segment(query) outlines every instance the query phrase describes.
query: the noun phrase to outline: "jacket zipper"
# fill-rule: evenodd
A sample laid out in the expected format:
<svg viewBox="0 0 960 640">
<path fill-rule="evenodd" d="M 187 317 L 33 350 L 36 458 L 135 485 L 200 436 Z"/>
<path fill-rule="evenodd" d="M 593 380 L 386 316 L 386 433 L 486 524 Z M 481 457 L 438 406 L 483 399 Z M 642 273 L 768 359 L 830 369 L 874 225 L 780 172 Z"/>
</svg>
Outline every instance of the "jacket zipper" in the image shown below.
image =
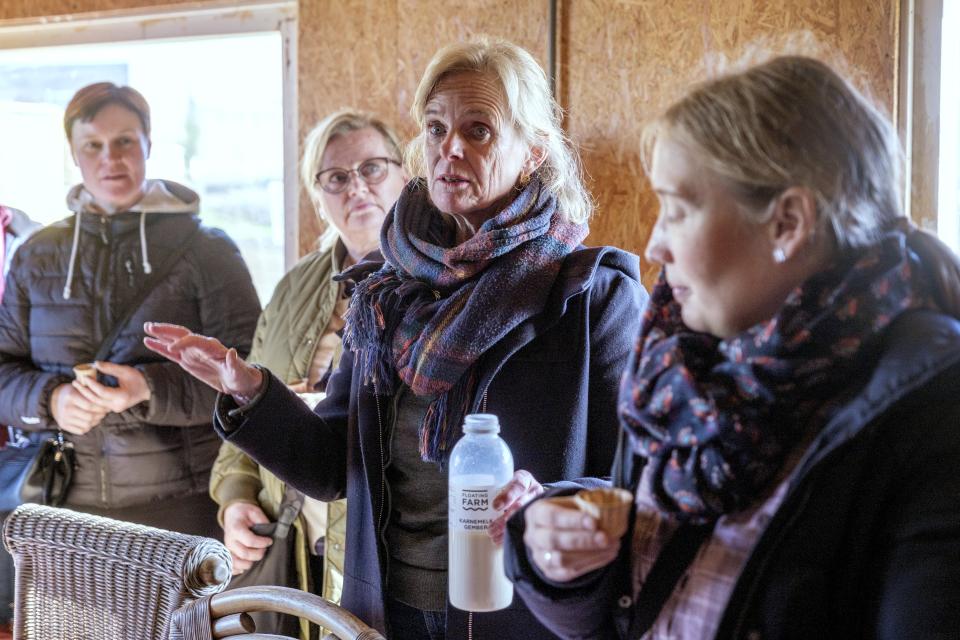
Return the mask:
<svg viewBox="0 0 960 640">
<path fill-rule="evenodd" d="M 106 460 L 105 442 L 102 428 L 97 428 L 97 440 L 100 453 L 99 460 L 100 497 L 104 507 L 109 507 L 108 482 L 107 476 L 108 472 Z M 104 251 L 105 260 L 110 261 L 110 238 L 108 234 L 107 219 L 106 215 L 101 215 L 99 233 L 103 246 L 108 248 Z M 102 310 L 101 325 L 104 325 L 103 319 L 109 317 L 109 303 L 104 299 L 105 303 Z M 106 270 L 102 269 L 95 280 L 105 285 L 103 281 L 106 277 L 105 271 L 109 272 L 109 266 Z M 103 286 L 99 290 L 107 290 L 108 286 Z M 103 263 L 103 259 L 97 262 Z"/>
<path fill-rule="evenodd" d="M 384 572 L 382 581 L 384 594 L 386 593 L 389 577 L 389 564 L 387 544 L 384 527 L 384 515 L 387 498 L 387 488 L 385 478 L 386 468 L 384 442 L 384 429 L 380 404 L 380 396 L 374 394 L 377 409 L 378 425 L 378 435 L 380 451 L 380 504 L 378 512 L 376 533 L 378 540 L 384 551 Z M 397 396 L 393 395 L 393 418 L 395 421 Z"/>
<path fill-rule="evenodd" d="M 480 409 L 482 413 L 487 413 L 489 382 L 486 388 L 485 388 L 481 397 Z M 473 640 L 473 612 L 468 612 L 468 617 L 467 640 Z"/>
<path fill-rule="evenodd" d="M 127 274 L 128 286 L 131 290 L 135 287 L 134 272 L 132 261 L 130 258 L 127 258 L 124 263 L 124 267 Z"/>
<path fill-rule="evenodd" d="M 105 508 L 109 507 L 106 459 L 105 445 L 102 428 L 96 429 L 97 435 L 97 442 L 100 453 L 99 460 L 100 492 L 101 502 Z"/>
<path fill-rule="evenodd" d="M 385 465 L 383 439 L 383 425 L 380 404 L 380 396 L 374 395 L 376 405 L 378 422 L 378 432 L 380 459 L 380 505 L 377 522 L 377 532 L 379 538 L 382 528 L 382 522 L 385 499 Z"/>
</svg>

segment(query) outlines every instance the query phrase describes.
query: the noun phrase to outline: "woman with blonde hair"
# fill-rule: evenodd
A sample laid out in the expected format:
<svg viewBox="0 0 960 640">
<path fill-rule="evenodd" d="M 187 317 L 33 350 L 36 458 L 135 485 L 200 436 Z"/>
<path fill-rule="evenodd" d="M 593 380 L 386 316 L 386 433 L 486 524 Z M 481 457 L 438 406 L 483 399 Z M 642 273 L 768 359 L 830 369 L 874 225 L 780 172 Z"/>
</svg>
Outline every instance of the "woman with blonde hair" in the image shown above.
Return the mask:
<svg viewBox="0 0 960 640">
<path fill-rule="evenodd" d="M 499 541 L 505 517 L 542 491 L 541 484 L 606 473 L 616 445 L 615 390 L 638 325 L 643 293 L 637 257 L 609 247 L 583 248 L 592 205 L 583 185 L 576 154 L 561 134 L 558 109 L 541 68 L 525 50 L 504 41 L 481 39 L 439 50 L 426 69 L 411 111 L 420 129 L 410 151 L 418 177 L 405 187 L 380 232 L 384 262 L 353 270 L 358 281 L 346 319 L 345 344 L 349 350 L 327 387 L 328 397 L 309 413 L 273 375 L 248 365 L 214 341 L 173 326 L 149 325 L 149 344 L 222 392 L 216 423 L 225 438 L 311 496 L 328 500 L 346 495 L 349 501 L 343 606 L 391 637 L 406 640 L 449 638 L 551 638 L 517 599 L 506 610 L 471 614 L 447 605 L 447 462 L 467 413 L 496 413 L 519 470 L 492 502 L 504 514 L 487 532 Z"/>
<path fill-rule="evenodd" d="M 301 164 L 301 179 L 320 217 L 328 223 L 319 248 L 303 257 L 281 280 L 260 317 L 248 361 L 266 367 L 293 390 L 308 393 L 322 392 L 341 352 L 340 337 L 349 298 L 344 285 L 333 278 L 377 249 L 380 227 L 407 180 L 401 165 L 400 139 L 393 129 L 374 115 L 352 109 L 341 109 L 325 117 L 307 136 Z M 280 519 L 292 520 L 296 571 L 294 586 L 323 595 L 327 599 L 338 603 L 342 589 L 347 501 L 323 502 L 301 495 L 233 445 L 225 441 L 213 469 L 209 493 L 219 505 L 225 543 L 233 556 L 236 574 L 258 566 L 273 538 L 252 532 L 251 527 Z M 258 632 L 296 633 L 294 621 L 277 615 L 258 620 Z M 309 639 L 309 628 L 301 621 L 302 638 Z M 242 585 L 260 583 L 257 579 L 235 580 Z M 262 579 L 276 581 L 272 572 Z"/>
<path fill-rule="evenodd" d="M 937 239 L 912 227 L 901 211 L 899 158 L 894 127 L 844 79 L 817 59 L 786 56 L 697 86 L 645 129 L 645 165 L 662 207 L 645 255 L 664 266 L 622 384 L 618 411 L 625 445 L 614 478 L 637 494 L 633 525 L 623 538 L 612 538 L 562 500 L 541 500 L 511 522 L 512 571 L 519 591 L 540 619 L 563 638 L 954 637 L 960 622 L 960 475 L 948 461 L 960 457 L 960 408 L 955 400 L 960 390 L 960 271 L 955 257 Z"/>
</svg>

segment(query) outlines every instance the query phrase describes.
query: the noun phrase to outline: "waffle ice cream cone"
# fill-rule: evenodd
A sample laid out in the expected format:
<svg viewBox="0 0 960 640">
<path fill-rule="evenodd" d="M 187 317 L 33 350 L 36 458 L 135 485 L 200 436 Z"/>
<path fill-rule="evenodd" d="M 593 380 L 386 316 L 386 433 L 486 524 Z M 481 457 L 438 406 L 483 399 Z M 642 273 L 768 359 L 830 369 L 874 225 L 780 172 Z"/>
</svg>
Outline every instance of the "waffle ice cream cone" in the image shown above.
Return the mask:
<svg viewBox="0 0 960 640">
<path fill-rule="evenodd" d="M 633 504 L 633 496 L 630 492 L 623 489 L 611 487 L 579 491 L 574 497 L 574 501 L 579 509 L 597 520 L 599 528 L 613 538 L 619 538 L 626 532 L 630 510 Z"/>
<path fill-rule="evenodd" d="M 76 380 L 82 383 L 88 379 L 96 379 L 97 372 L 92 363 L 82 363 L 74 366 L 73 369 L 74 375 Z"/>
</svg>

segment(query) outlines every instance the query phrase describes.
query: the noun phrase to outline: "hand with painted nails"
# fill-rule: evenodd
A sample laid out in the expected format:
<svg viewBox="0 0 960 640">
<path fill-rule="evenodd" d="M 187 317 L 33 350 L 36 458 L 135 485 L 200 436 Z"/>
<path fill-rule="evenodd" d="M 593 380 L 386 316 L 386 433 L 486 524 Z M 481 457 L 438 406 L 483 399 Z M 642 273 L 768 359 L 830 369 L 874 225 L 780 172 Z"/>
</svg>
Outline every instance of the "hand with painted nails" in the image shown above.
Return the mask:
<svg viewBox="0 0 960 640">
<path fill-rule="evenodd" d="M 572 497 L 557 497 L 539 500 L 530 506 L 524 514 L 526 527 L 524 537 L 528 557 L 547 578 L 560 582 L 566 582 L 607 565 L 618 556 L 621 539 L 612 539 L 599 528 L 596 519 L 580 511 Z"/>
<path fill-rule="evenodd" d="M 501 545 L 503 540 L 507 520 L 517 511 L 544 492 L 542 485 L 527 470 L 517 470 L 511 479 L 495 497 L 492 505 L 494 509 L 504 511 L 501 515 L 489 524 L 488 532 L 497 545 Z"/>
<path fill-rule="evenodd" d="M 244 403 L 256 394 L 263 381 L 263 373 L 243 360 L 234 348 L 228 348 L 214 338 L 194 334 L 187 328 L 178 325 L 148 322 L 143 326 L 147 336 L 143 341 L 147 348 L 177 363 L 188 373 L 220 392 L 232 396 L 240 403 Z"/>
</svg>

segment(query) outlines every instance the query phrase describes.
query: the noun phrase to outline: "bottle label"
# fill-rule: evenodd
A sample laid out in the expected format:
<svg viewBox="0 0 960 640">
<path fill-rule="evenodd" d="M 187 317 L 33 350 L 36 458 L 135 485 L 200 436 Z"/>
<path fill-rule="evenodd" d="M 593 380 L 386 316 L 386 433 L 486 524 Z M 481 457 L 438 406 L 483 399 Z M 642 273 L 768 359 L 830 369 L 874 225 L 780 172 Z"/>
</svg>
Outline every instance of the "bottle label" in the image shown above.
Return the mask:
<svg viewBox="0 0 960 640">
<path fill-rule="evenodd" d="M 456 531 L 486 531 L 490 523 L 499 516 L 500 512 L 492 507 L 493 501 L 499 491 L 499 487 L 494 486 L 495 478 L 491 475 L 474 475 L 472 476 L 460 476 L 450 481 L 449 488 L 449 529 Z"/>
</svg>

